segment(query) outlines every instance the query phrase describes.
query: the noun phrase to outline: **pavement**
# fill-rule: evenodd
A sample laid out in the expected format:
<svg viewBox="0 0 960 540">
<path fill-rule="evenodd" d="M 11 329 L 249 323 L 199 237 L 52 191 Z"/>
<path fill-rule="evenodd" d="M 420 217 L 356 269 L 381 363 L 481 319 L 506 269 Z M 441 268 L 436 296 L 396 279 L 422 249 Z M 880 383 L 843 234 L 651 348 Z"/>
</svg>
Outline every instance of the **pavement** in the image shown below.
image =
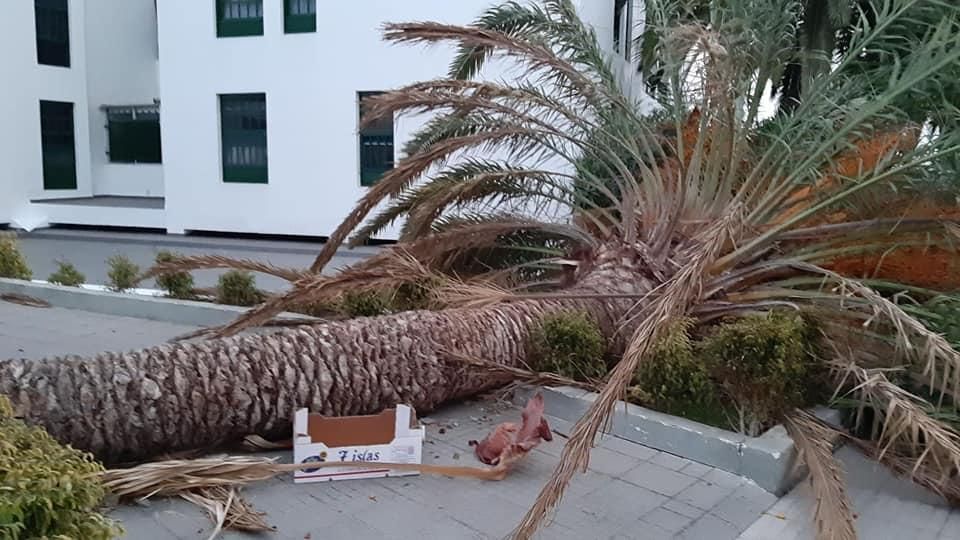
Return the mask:
<svg viewBox="0 0 960 540">
<path fill-rule="evenodd" d="M 743 478 L 614 437 L 602 437 L 592 454 L 589 471 L 576 477 L 549 525 L 538 537 L 546 539 L 657 539 L 718 540 L 814 539 L 810 510 L 814 503 L 805 481 L 780 500 Z M 536 449 L 501 483 L 430 476 L 294 485 L 288 474 L 244 489 L 244 495 L 278 529 L 273 534 L 258 536 L 227 532 L 221 538 L 320 539 L 493 539 L 507 536 L 531 504 L 558 461 L 570 424 L 548 417 L 556 437 Z M 38 357 L 71 353 L 89 354 L 103 349 L 122 350 L 152 345 L 187 331 L 192 327 L 52 308 L 32 308 L 0 302 L 0 359 L 17 356 Z M 938 498 L 889 474 L 850 449 L 837 452 L 848 473 L 850 490 L 862 539 L 946 540 L 960 538 L 960 512 L 946 508 Z M 478 465 L 466 441 L 483 437 L 496 423 L 517 418 L 520 412 L 513 406 L 491 398 L 450 405 L 427 416 L 426 463 Z M 196 539 L 209 537 L 212 526 L 201 510 L 181 500 L 157 499 L 138 506 L 122 506 L 111 510 L 111 516 L 121 521 L 131 539 Z M 288 454 L 272 454 L 288 462 Z"/>
<path fill-rule="evenodd" d="M 322 246 L 322 242 L 306 240 L 278 240 L 177 235 L 62 229 L 42 229 L 18 235 L 21 250 L 36 279 L 45 279 L 57 269 L 57 261 L 63 260 L 73 263 L 86 277 L 88 283 L 106 284 L 108 270 L 107 259 L 115 255 L 126 255 L 144 271 L 153 265 L 157 252 L 167 250 L 184 255 L 217 255 L 266 262 L 282 268 L 308 268 Z M 326 268 L 328 272 L 357 262 L 377 251 L 377 247 L 362 247 L 352 250 L 342 249 Z M 193 272 L 197 288 L 213 287 L 223 270 L 200 270 Z M 270 291 L 284 290 L 287 285 L 283 280 L 268 275 L 256 274 L 257 283 L 260 288 Z"/>
</svg>

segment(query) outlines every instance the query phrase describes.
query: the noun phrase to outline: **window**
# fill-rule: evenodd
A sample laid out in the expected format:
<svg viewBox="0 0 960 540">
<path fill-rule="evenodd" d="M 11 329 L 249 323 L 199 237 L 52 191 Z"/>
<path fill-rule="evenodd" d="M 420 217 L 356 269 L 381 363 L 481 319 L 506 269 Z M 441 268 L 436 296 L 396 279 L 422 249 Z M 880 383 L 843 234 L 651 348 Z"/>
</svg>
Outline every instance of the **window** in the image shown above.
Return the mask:
<svg viewBox="0 0 960 540">
<path fill-rule="evenodd" d="M 387 172 L 394 167 L 394 126 L 392 117 L 378 119 L 359 130 L 360 158 L 360 180 L 362 186 L 372 186 Z M 359 111 L 361 123 L 365 112 L 364 100 L 383 93 L 381 92 L 359 92 Z"/>
<path fill-rule="evenodd" d="M 40 101 L 41 139 L 43 178 L 43 186 L 45 190 L 64 190 L 77 188 L 76 161 L 74 138 L 73 104 L 64 102 Z"/>
<path fill-rule="evenodd" d="M 285 33 L 307 33 L 316 31 L 316 0 L 285 0 L 285 12 L 284 25 Z"/>
<path fill-rule="evenodd" d="M 633 16 L 633 0 L 614 0 L 614 50 L 619 53 L 622 53 L 627 60 L 631 59 L 632 26 Z"/>
<path fill-rule="evenodd" d="M 263 34 L 263 11 L 262 0 L 216 0 L 217 10 L 217 37 L 255 36 Z"/>
<path fill-rule="evenodd" d="M 110 162 L 119 163 L 161 163 L 161 149 L 159 107 L 155 106 L 144 106 L 142 107 L 108 107 L 106 111 L 108 123 L 108 152 Z"/>
<path fill-rule="evenodd" d="M 245 183 L 267 183 L 268 179 L 266 112 L 265 94 L 236 94 L 220 96 L 223 181 Z"/>
<path fill-rule="evenodd" d="M 35 19 L 38 63 L 46 65 L 70 67 L 69 29 L 68 6 L 67 0 L 35 0 Z"/>
</svg>

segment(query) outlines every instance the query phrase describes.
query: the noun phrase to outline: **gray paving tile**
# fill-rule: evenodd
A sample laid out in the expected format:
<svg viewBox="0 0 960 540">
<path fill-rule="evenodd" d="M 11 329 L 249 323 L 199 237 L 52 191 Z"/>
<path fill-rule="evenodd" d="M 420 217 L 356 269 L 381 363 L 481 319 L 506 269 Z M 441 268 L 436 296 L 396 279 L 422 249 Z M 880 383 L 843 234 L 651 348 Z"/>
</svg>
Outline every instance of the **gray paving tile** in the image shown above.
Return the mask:
<svg viewBox="0 0 960 540">
<path fill-rule="evenodd" d="M 663 506 L 661 506 L 644 515 L 641 519 L 645 522 L 656 526 L 671 533 L 676 533 L 688 527 L 697 518 L 692 518 L 672 511 Z"/>
<path fill-rule="evenodd" d="M 740 535 L 741 531 L 733 525 L 714 516 L 708 514 L 695 521 L 692 525 L 680 533 L 677 537 L 684 540 L 734 540 Z"/>
<path fill-rule="evenodd" d="M 648 461 L 674 471 L 679 471 L 692 464 L 694 462 L 665 452 L 659 452 Z"/>
<path fill-rule="evenodd" d="M 734 489 L 718 486 L 720 485 L 712 484 L 700 480 L 686 488 L 676 495 L 675 499 L 679 501 L 704 510 L 709 510 L 715 506 L 721 501 L 732 493 Z"/>
<path fill-rule="evenodd" d="M 700 476 L 704 481 L 724 487 L 735 488 L 746 482 L 746 479 L 737 475 L 718 469 L 714 468 Z"/>
<path fill-rule="evenodd" d="M 667 469 L 651 462 L 645 462 L 630 470 L 622 476 L 623 480 L 648 489 L 669 497 L 673 497 L 697 481 L 696 479 L 672 470 Z"/>
<path fill-rule="evenodd" d="M 712 467 L 699 463 L 695 462 L 691 462 L 679 471 L 689 476 L 697 477 L 701 477 L 714 469 Z"/>
<path fill-rule="evenodd" d="M 649 460 L 659 453 L 657 450 L 614 436 L 609 435 L 602 438 L 599 444 L 603 447 L 630 456 L 643 460 Z"/>
<path fill-rule="evenodd" d="M 643 460 L 601 447 L 591 450 L 589 468 L 594 471 L 609 475 L 614 477 L 618 477 L 639 464 Z"/>
<path fill-rule="evenodd" d="M 725 498 L 710 510 L 710 513 L 744 530 L 760 518 L 772 503 L 768 504 L 758 503 L 755 499 L 743 498 L 731 495 Z"/>
<path fill-rule="evenodd" d="M 585 497 L 577 503 L 578 508 L 584 513 L 599 521 L 610 521 L 622 524 L 632 522 L 665 502 L 667 498 L 655 492 L 618 480 L 613 480 L 595 494 L 603 496 Z"/>
<path fill-rule="evenodd" d="M 663 508 L 695 520 L 706 514 L 706 511 L 675 499 L 672 499 L 663 504 Z"/>
</svg>

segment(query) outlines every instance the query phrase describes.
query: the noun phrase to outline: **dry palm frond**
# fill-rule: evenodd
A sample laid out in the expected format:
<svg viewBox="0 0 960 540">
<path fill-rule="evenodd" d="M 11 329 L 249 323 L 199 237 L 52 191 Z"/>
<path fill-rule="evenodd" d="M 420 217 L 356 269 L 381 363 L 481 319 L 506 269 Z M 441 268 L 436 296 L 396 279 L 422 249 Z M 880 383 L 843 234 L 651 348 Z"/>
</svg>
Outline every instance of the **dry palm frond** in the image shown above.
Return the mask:
<svg viewBox="0 0 960 540">
<path fill-rule="evenodd" d="M 940 472 L 933 470 L 927 465 L 918 466 L 915 458 L 908 455 L 899 454 L 892 451 L 883 452 L 876 443 L 853 437 L 847 435 L 847 441 L 851 443 L 866 456 L 879 462 L 891 469 L 896 475 L 920 485 L 942 497 L 949 504 L 955 508 L 960 507 L 960 476 L 954 475 L 949 481 L 944 482 Z"/>
<path fill-rule="evenodd" d="M 388 197 L 396 195 L 418 178 L 438 161 L 442 160 L 468 147 L 486 144 L 491 144 L 530 135 L 528 131 L 519 127 L 507 127 L 483 133 L 442 140 L 416 155 L 402 161 L 369 189 L 350 213 L 330 236 L 309 270 L 314 273 L 321 272 L 355 229 L 379 203 Z"/>
<path fill-rule="evenodd" d="M 436 292 L 437 299 L 440 304 L 449 307 L 480 307 L 503 302 L 515 299 L 515 294 L 507 289 L 493 283 L 478 281 L 465 282 L 457 280 L 448 282 L 445 286 L 439 288 Z"/>
<path fill-rule="evenodd" d="M 853 510 L 845 488 L 844 474 L 840 465 L 833 456 L 832 430 L 826 428 L 803 411 L 796 411 L 784 417 L 784 425 L 797 446 L 799 457 L 809 470 L 810 481 L 816 501 L 814 516 L 818 540 L 853 540 L 857 538 Z"/>
<path fill-rule="evenodd" d="M 316 462 L 292 464 L 279 464 L 275 459 L 260 457 L 226 456 L 184 460 L 171 460 L 148 463 L 125 469 L 110 469 L 100 474 L 104 488 L 122 500 L 138 500 L 160 497 L 180 496 L 184 493 L 204 489 L 235 489 L 249 484 L 268 480 L 284 473 L 304 469 L 333 468 L 390 469 L 493 481 L 503 480 L 515 462 L 502 463 L 490 468 L 383 462 Z"/>
<path fill-rule="evenodd" d="M 291 449 L 293 446 L 293 440 L 289 439 L 280 441 L 269 441 L 258 435 L 253 434 L 245 437 L 240 445 L 246 450 L 253 452 L 258 452 Z"/>
<path fill-rule="evenodd" d="M 960 470 L 960 434 L 950 426 L 930 416 L 926 411 L 932 407 L 923 400 L 889 381 L 886 374 L 889 370 L 865 369 L 852 364 L 836 366 L 842 382 L 853 386 L 852 393 L 856 395 L 862 404 L 861 408 L 870 407 L 876 416 L 875 425 L 879 427 L 876 437 L 881 459 L 889 452 L 912 459 L 914 471 L 924 470 L 928 480 L 942 490 L 956 480 L 956 476 Z"/>
<path fill-rule="evenodd" d="M 267 532 L 274 531 L 275 527 L 270 526 L 265 520 L 265 514 L 256 510 L 242 497 L 236 488 L 216 487 L 198 489 L 181 493 L 180 497 L 204 509 L 215 525 L 214 529 L 209 538 L 213 539 L 224 529 L 228 529 L 249 532 Z"/>
<path fill-rule="evenodd" d="M 306 276 L 305 271 L 277 267 L 267 263 L 246 259 L 237 259 L 216 255 L 202 255 L 198 256 L 179 256 L 168 262 L 157 263 L 136 280 L 140 282 L 167 273 L 204 269 L 222 269 L 222 268 L 243 270 L 261 273 L 277 277 L 289 282 L 294 282 Z"/>
<path fill-rule="evenodd" d="M 538 372 L 471 357 L 455 352 L 448 351 L 444 354 L 450 359 L 453 365 L 463 365 L 482 373 L 514 382 L 522 382 L 533 385 L 542 386 L 568 386 L 597 392 L 603 385 L 599 382 L 582 382 L 552 373 Z"/>
<path fill-rule="evenodd" d="M 519 231 L 540 231 L 582 239 L 574 228 L 560 224 L 541 223 L 535 220 L 501 216 L 493 220 L 461 226 L 392 248 L 345 269 L 334 276 L 311 275 L 295 282 L 290 291 L 254 308 L 214 334 L 221 337 L 234 334 L 247 328 L 259 325 L 293 306 L 333 299 L 347 291 L 360 291 L 395 288 L 406 283 L 425 281 L 444 282 L 449 280 L 442 271 L 463 255 L 475 249 L 495 245 L 497 240 L 507 234 Z"/>
<path fill-rule="evenodd" d="M 905 355 L 917 363 L 932 389 L 936 389 L 943 395 L 960 396 L 960 352 L 954 349 L 944 337 L 930 330 L 921 322 L 907 313 L 904 309 L 872 288 L 855 279 L 850 279 L 834 272 L 815 265 L 799 262 L 790 262 L 795 268 L 809 273 L 822 275 L 825 279 L 824 284 L 835 283 L 834 295 L 838 298 L 858 298 L 862 301 L 859 305 L 861 309 L 869 309 L 871 316 L 864 324 L 864 328 L 875 324 L 891 328 L 897 354 Z"/>
<path fill-rule="evenodd" d="M 49 308 L 53 306 L 50 303 L 44 300 L 18 293 L 0 293 L 0 300 L 29 307 L 42 308 Z"/>
</svg>

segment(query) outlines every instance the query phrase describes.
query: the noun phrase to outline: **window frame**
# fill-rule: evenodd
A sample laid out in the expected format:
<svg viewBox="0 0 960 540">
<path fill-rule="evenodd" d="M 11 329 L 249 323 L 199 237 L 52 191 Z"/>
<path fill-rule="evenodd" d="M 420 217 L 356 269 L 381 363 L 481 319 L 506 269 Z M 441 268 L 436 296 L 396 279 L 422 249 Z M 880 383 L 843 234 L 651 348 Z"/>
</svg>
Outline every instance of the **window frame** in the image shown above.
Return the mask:
<svg viewBox="0 0 960 540">
<path fill-rule="evenodd" d="M 290 14 L 291 2 L 299 0 L 284 0 L 284 34 L 315 33 L 317 28 L 317 19 L 316 0 L 313 0 L 313 14 Z"/>
<path fill-rule="evenodd" d="M 70 27 L 69 0 L 34 0 L 35 33 L 37 64 L 42 65 L 56 67 L 70 68 L 72 59 Z M 64 40 L 41 39 L 45 34 L 42 27 L 55 24 L 52 19 L 44 19 L 41 15 L 44 11 L 48 15 L 52 13 L 62 13 L 63 21 L 56 21 L 57 23 L 62 22 L 63 26 Z M 62 46 L 61 57 L 52 52 L 50 47 L 43 44 L 49 44 Z M 55 2 L 60 4 L 56 6 L 50 5 Z"/>
<path fill-rule="evenodd" d="M 264 36 L 264 17 L 263 0 L 214 0 L 215 4 L 216 30 L 217 38 L 260 36 Z M 240 19 L 224 19 L 224 12 L 228 3 L 234 3 L 239 2 L 248 5 L 248 10 L 250 5 L 259 6 L 260 17 L 248 17 Z"/>
<path fill-rule="evenodd" d="M 107 148 L 108 162 L 115 164 L 162 164 L 162 149 L 159 106 L 151 106 L 103 107 L 106 116 Z M 131 143 L 130 138 L 135 139 L 136 143 Z"/>
<path fill-rule="evenodd" d="M 41 145 L 42 178 L 44 191 L 67 190 L 77 190 L 77 184 L 76 113 L 75 103 L 50 100 L 39 100 L 39 110 Z M 64 117 L 68 117 L 70 121 L 61 126 L 50 126 L 57 119 L 54 115 L 59 112 Z M 69 158 L 72 170 L 66 171 L 63 165 L 68 160 L 63 158 Z M 68 145 L 66 140 L 69 139 L 69 150 L 60 155 L 54 154 L 54 151 L 64 151 Z M 65 172 L 66 176 L 60 177 L 59 172 Z M 60 111 L 53 110 L 56 107 L 61 107 Z M 58 137 L 64 139 L 58 141 Z"/>
<path fill-rule="evenodd" d="M 394 117 L 389 118 L 389 130 L 385 127 L 386 119 L 378 120 L 379 126 L 371 126 L 361 129 L 360 127 L 363 121 L 363 102 L 365 98 L 384 94 L 384 91 L 359 91 L 357 95 L 357 101 L 358 135 L 357 139 L 358 147 L 358 172 L 360 187 L 371 187 L 377 184 L 383 176 L 396 166 L 396 126 Z M 365 168 L 364 147 L 389 146 L 390 164 L 385 167 Z M 389 143 L 385 144 L 377 141 L 377 139 L 384 139 L 389 136 Z"/>
<path fill-rule="evenodd" d="M 221 182 L 226 183 L 257 184 L 269 184 L 269 153 L 267 104 L 266 93 L 253 93 L 218 94 L 218 107 L 220 122 L 220 138 Z M 232 102 L 241 104 L 245 98 L 248 102 L 252 98 L 261 98 L 263 103 L 262 120 L 263 125 L 262 130 L 263 165 L 237 165 L 229 163 L 228 151 L 238 147 L 232 137 L 247 137 L 252 139 L 259 138 L 260 128 L 254 129 L 242 127 L 243 121 L 254 122 L 261 122 L 259 118 L 239 116 L 241 127 L 237 128 L 227 124 L 235 119 L 227 119 L 225 106 Z"/>
</svg>

